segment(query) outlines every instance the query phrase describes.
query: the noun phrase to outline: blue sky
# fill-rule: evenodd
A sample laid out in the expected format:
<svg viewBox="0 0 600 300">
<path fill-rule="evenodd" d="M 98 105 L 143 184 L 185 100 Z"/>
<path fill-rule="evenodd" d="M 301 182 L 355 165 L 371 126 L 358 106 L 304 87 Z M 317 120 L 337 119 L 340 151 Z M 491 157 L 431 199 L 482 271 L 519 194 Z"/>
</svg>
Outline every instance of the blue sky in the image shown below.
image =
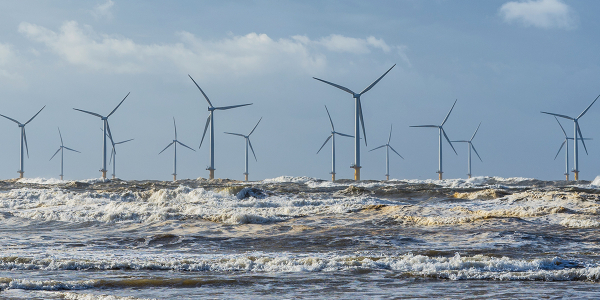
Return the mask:
<svg viewBox="0 0 600 300">
<path fill-rule="evenodd" d="M 124 179 L 171 179 L 173 152 L 157 153 L 173 140 L 172 116 L 177 119 L 179 140 L 198 151 L 179 150 L 178 178 L 208 177 L 208 147 L 198 148 L 207 115 L 207 103 L 186 74 L 193 76 L 216 106 L 255 103 L 246 107 L 216 113 L 216 178 L 243 179 L 244 140 L 221 132 L 248 133 L 261 116 L 263 120 L 251 138 L 259 162 L 250 161 L 250 180 L 288 175 L 329 178 L 331 151 L 315 154 L 331 130 L 324 107 L 328 106 L 338 131 L 353 134 L 353 99 L 346 93 L 311 78 L 316 76 L 360 91 L 394 64 L 398 65 L 362 98 L 368 145 L 362 148 L 362 179 L 384 179 L 385 151 L 366 152 L 386 142 L 391 123 L 394 127 L 391 145 L 406 158 L 392 157 L 390 171 L 391 178 L 437 178 L 437 132 L 407 126 L 440 123 L 455 99 L 459 99 L 445 127 L 451 139 L 468 139 L 481 121 L 482 126 L 474 142 L 484 161 L 473 161 L 473 175 L 563 179 L 564 155 L 553 161 L 563 136 L 553 117 L 540 114 L 541 110 L 576 116 L 599 95 L 600 59 L 598 55 L 599 4 L 592 1 L 262 1 L 111 1 L 0 1 L 0 113 L 24 122 L 45 104 L 47 108 L 26 127 L 31 157 L 25 161 L 25 177 L 58 177 L 59 160 L 48 161 L 60 144 L 57 127 L 61 128 L 66 145 L 83 153 L 65 153 L 65 180 L 100 177 L 102 136 L 100 119 L 72 110 L 78 108 L 107 115 L 129 91 L 130 96 L 109 121 L 116 141 L 136 139 L 118 148 L 117 176 Z M 580 157 L 581 178 L 591 180 L 599 173 L 600 106 L 597 102 L 580 122 L 584 136 L 595 139 L 587 143 L 589 156 L 582 151 Z M 20 133 L 15 124 L 6 119 L 0 120 L 0 179 L 17 177 Z M 466 177 L 466 145 L 456 144 L 457 156 L 444 144 L 444 178 Z M 353 146 L 351 139 L 337 138 L 337 178 L 352 178 Z M 573 124 L 565 121 L 563 125 L 572 136 Z"/>
</svg>

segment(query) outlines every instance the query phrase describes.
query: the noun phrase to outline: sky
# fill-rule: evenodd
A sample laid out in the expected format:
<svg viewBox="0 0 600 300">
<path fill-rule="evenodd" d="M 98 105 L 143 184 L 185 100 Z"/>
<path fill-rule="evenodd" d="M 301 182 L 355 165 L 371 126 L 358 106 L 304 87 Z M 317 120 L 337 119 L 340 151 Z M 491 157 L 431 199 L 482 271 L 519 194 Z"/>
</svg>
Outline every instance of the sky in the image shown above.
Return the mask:
<svg viewBox="0 0 600 300">
<path fill-rule="evenodd" d="M 251 181 L 287 175 L 329 179 L 331 170 L 331 144 L 316 154 L 331 130 L 325 104 L 339 133 L 354 134 L 354 103 L 351 95 L 312 78 L 318 77 L 360 92 L 396 63 L 396 65 L 376 86 L 361 97 L 368 145 L 361 143 L 361 179 L 385 179 L 385 150 L 367 151 L 386 143 L 393 125 L 391 144 L 405 159 L 390 153 L 390 177 L 401 179 L 437 179 L 437 130 L 430 128 L 409 128 L 410 125 L 440 124 L 456 99 L 457 103 L 444 127 L 451 140 L 469 139 L 481 121 L 481 126 L 473 142 L 483 161 L 473 158 L 473 176 L 525 177 L 549 180 L 564 179 L 564 151 L 554 160 L 564 136 L 555 119 L 540 110 L 576 117 L 600 94 L 599 2 L 574 0 L 496 1 L 176 1 L 0 1 L 0 113 L 24 123 L 46 104 L 45 108 L 26 128 L 30 156 L 25 161 L 25 177 L 57 178 L 60 173 L 60 157 L 49 160 L 61 144 L 57 128 L 61 130 L 65 145 L 82 153 L 65 152 L 64 175 L 67 180 L 99 178 L 102 165 L 102 120 L 72 109 L 77 108 L 108 115 L 127 94 L 131 93 L 109 120 L 115 142 L 134 138 L 132 142 L 117 145 L 117 177 L 129 180 L 170 180 L 173 166 L 173 150 L 157 154 L 173 140 L 173 117 L 177 123 L 178 139 L 196 152 L 178 146 L 178 178 L 208 178 L 209 156 L 207 138 L 198 149 L 208 114 L 207 103 L 188 75 L 195 79 L 216 107 L 252 103 L 252 105 L 215 113 L 215 177 L 243 180 L 245 139 L 222 132 L 248 134 L 260 118 L 264 118 L 251 137 L 258 162 L 251 156 L 249 171 Z M 595 103 L 580 122 L 589 155 L 580 147 L 580 179 L 593 180 L 600 172 L 600 103 Z M 0 179 L 18 178 L 20 129 L 12 121 L 2 118 L 0 122 Z M 465 178 L 467 173 L 467 145 L 455 143 L 456 155 L 446 142 L 443 146 L 444 178 Z M 336 178 L 353 178 L 354 140 L 341 137 L 336 138 Z M 573 122 L 562 118 L 561 123 L 572 138 Z"/>
</svg>

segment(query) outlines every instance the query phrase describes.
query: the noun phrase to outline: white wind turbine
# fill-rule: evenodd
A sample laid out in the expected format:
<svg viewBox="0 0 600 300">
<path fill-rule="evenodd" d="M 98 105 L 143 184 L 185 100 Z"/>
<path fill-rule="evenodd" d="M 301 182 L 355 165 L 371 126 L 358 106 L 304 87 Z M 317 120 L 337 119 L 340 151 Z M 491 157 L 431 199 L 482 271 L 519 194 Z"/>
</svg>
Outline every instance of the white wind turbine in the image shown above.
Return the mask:
<svg viewBox="0 0 600 300">
<path fill-rule="evenodd" d="M 384 147 L 386 147 L 386 172 L 385 177 L 386 175 L 386 180 L 389 180 L 389 151 L 390 149 L 399 156 L 403 159 L 404 159 L 390 144 L 392 132 L 392 124 L 390 127 L 390 132 L 389 136 L 388 141 L 386 144 L 382 145 L 371 150 L 368 152 Z"/>
<path fill-rule="evenodd" d="M 569 163 L 568 158 L 569 160 L 568 154 L 569 156 L 568 144 L 568 140 L 573 140 L 573 138 L 568 137 L 565 130 L 564 129 L 561 124 L 555 116 L 555 118 L 559 125 L 565 137 L 565 139 L 561 145 L 555 157 L 555 161 L 563 147 L 564 145 L 565 147 L 565 171 L 564 175 L 566 176 L 566 181 L 569 181 Z M 592 140 L 589 138 L 584 138 L 581 140 Z"/>
<path fill-rule="evenodd" d="M 64 149 L 80 153 L 82 152 L 64 146 L 62 136 L 60 130 L 60 128 L 58 128 L 58 130 L 61 142 L 61 146 L 59 148 L 50 159 L 50 161 L 57 155 L 60 150 L 61 154 L 61 168 L 60 179 L 63 180 L 63 167 L 64 153 Z"/>
<path fill-rule="evenodd" d="M 442 135 L 443 135 L 454 151 L 457 156 L 457 153 L 448 137 L 443 128 L 443 126 L 447 120 L 455 105 L 457 101 L 456 99 L 452 107 L 447 115 L 441 124 L 442 125 L 425 125 L 409 126 L 412 127 L 422 127 L 437 128 L 439 131 L 439 150 L 438 152 L 439 164 L 437 173 L 439 174 L 439 180 L 442 180 L 443 169 L 442 166 Z"/>
<path fill-rule="evenodd" d="M 348 137 L 353 137 L 353 136 L 345 134 L 335 131 L 334 125 L 332 121 L 331 117 L 326 106 L 325 106 L 330 122 L 332 130 L 330 135 L 329 136 L 325 141 L 317 153 L 318 154 L 331 138 L 332 142 L 332 172 L 330 173 L 332 176 L 332 181 L 335 181 L 335 173 L 336 175 L 335 168 L 335 136 L 336 134 L 341 136 Z"/>
<path fill-rule="evenodd" d="M 237 105 L 221 107 L 214 107 L 211 102 L 207 96 L 191 76 L 188 73 L 188 75 L 198 88 L 208 103 L 209 105 L 208 109 L 209 113 L 200 145 L 199 149 L 202 144 L 207 130 L 210 123 L 210 166 L 206 169 L 209 170 L 209 179 L 214 179 L 214 169 L 215 171 L 214 164 L 214 123 L 213 112 L 216 110 L 226 110 L 230 109 L 249 105 L 253 103 Z"/>
<path fill-rule="evenodd" d="M 174 127 L 174 135 L 175 139 L 160 152 L 158 153 L 160 154 L 173 145 L 174 147 L 174 171 L 172 175 L 173 175 L 173 181 L 176 181 L 177 171 L 177 144 L 178 144 L 187 148 L 193 151 L 195 151 L 195 150 L 188 146 L 178 141 L 177 137 L 177 133 L 175 120 L 173 117 Z"/>
<path fill-rule="evenodd" d="M 366 134 L 364 123 L 360 98 L 362 95 L 368 91 L 382 79 L 395 65 L 395 63 L 391 68 L 386 71 L 383 75 L 362 91 L 360 93 L 356 93 L 349 89 L 340 85 L 330 82 L 314 77 L 313 78 L 320 81 L 333 86 L 351 94 L 355 100 L 355 133 L 354 137 L 355 141 L 355 163 L 350 167 L 355 169 L 355 174 L 354 179 L 359 182 L 360 178 L 360 126 L 362 125 L 363 132 L 365 140 L 365 145 L 367 145 Z"/>
<path fill-rule="evenodd" d="M 110 139 L 112 144 L 114 144 L 108 121 L 108 119 L 120 106 L 123 103 L 130 93 L 128 93 L 125 97 L 106 117 L 96 113 L 75 108 L 72 109 L 79 111 L 99 117 L 103 122 L 103 165 L 101 170 L 103 179 L 106 179 L 106 175 L 107 171 L 106 166 L 107 162 L 106 160 L 107 156 L 107 152 L 106 137 Z"/>
<path fill-rule="evenodd" d="M 11 118 L 4 115 L 0 115 L 1 116 L 10 120 L 18 124 L 18 128 L 19 127 L 21 132 L 20 143 L 20 170 L 17 172 L 20 174 L 19 178 L 23 178 L 24 174 L 24 145 L 27 152 L 27 157 L 29 157 L 28 150 L 27 140 L 26 137 L 25 126 L 33 120 L 45 107 L 45 106 L 33 116 L 33 117 L 23 124 L 14 119 Z"/>
<path fill-rule="evenodd" d="M 112 144 L 112 148 L 110 162 L 112 163 L 113 169 L 112 175 L 112 179 L 116 179 L 116 145 L 122 144 L 131 141 L 135 139 L 129 139 L 119 142 L 117 142 Z"/>
<path fill-rule="evenodd" d="M 564 118 L 571 120 L 573 120 L 574 124 L 574 170 L 571 172 L 574 172 L 575 181 L 579 181 L 578 172 L 579 174 L 578 161 L 578 140 L 581 140 L 587 155 L 587 150 L 580 128 L 578 121 L 591 107 L 598 99 L 600 95 L 579 115 L 575 118 L 564 115 L 546 112 L 542 111 L 541 113 L 547 114 Z"/>
<path fill-rule="evenodd" d="M 454 142 L 462 142 L 467 143 L 468 149 L 468 178 L 471 178 L 472 175 L 471 170 L 471 149 L 474 151 L 480 160 L 481 162 L 482 160 L 480 156 L 476 150 L 473 144 L 472 145 L 472 140 L 473 140 L 481 124 L 480 122 L 475 132 L 472 136 L 470 140 L 465 140 L 451 141 Z"/>
<path fill-rule="evenodd" d="M 245 138 L 245 171 L 244 173 L 245 177 L 245 181 L 248 181 L 249 172 L 248 169 L 248 148 L 249 146 L 254 156 L 256 161 L 257 161 L 257 159 L 250 140 L 250 136 L 255 130 L 258 125 L 262 119 L 262 116 L 252 130 L 248 135 L 245 135 L 236 133 L 224 132 L 227 134 L 233 135 L 240 136 Z"/>
</svg>

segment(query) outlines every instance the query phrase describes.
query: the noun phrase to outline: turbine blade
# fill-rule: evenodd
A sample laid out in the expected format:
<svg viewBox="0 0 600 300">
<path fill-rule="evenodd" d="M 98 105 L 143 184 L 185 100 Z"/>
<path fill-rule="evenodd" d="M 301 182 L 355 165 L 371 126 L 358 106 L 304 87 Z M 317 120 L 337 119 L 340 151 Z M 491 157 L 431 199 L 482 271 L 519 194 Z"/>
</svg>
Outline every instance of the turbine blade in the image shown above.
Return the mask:
<svg viewBox="0 0 600 300">
<path fill-rule="evenodd" d="M 587 150 L 587 146 L 586 148 L 585 141 L 583 140 L 583 136 L 581 132 L 579 124 L 577 122 L 577 130 L 579 134 L 579 135 L 581 138 L 582 143 L 586 152 L 586 155 L 590 155 L 589 154 Z"/>
<path fill-rule="evenodd" d="M 561 124 L 556 117 L 555 115 L 555 118 L 564 134 L 567 139 L 568 137 L 567 135 L 566 132 Z"/>
<path fill-rule="evenodd" d="M 110 157 L 109 162 L 109 164 L 112 164 L 113 156 L 114 155 L 116 155 L 116 151 L 114 147 L 114 144 L 113 146 Z"/>
<path fill-rule="evenodd" d="M 124 141 L 118 142 L 116 142 L 115 145 L 120 144 L 122 144 L 133 140 L 135 139 L 129 139 Z"/>
<path fill-rule="evenodd" d="M 223 107 L 216 107 L 213 109 L 218 110 L 226 110 L 239 107 L 250 105 L 254 104 L 253 103 L 249 103 L 249 104 L 236 105 Z"/>
<path fill-rule="evenodd" d="M 332 136 L 331 134 L 325 141 L 318 151 L 317 154 L 318 154 L 327 143 L 331 138 Z"/>
<path fill-rule="evenodd" d="M 175 143 L 174 141 L 172 142 L 161 151 L 158 153 L 160 154 L 166 150 L 168 148 Z"/>
<path fill-rule="evenodd" d="M 475 132 L 469 141 L 472 141 L 473 140 L 475 136 L 478 131 L 479 128 L 481 124 L 481 122 L 480 122 Z"/>
<path fill-rule="evenodd" d="M 108 136 L 110 140 L 113 147 L 113 149 L 115 144 L 114 142 L 110 128 L 109 124 L 107 120 L 105 120 L 107 129 Z"/>
<path fill-rule="evenodd" d="M 192 148 L 178 141 L 177 142 L 177 143 L 195 152 L 196 151 Z"/>
<path fill-rule="evenodd" d="M 195 81 L 189 74 L 188 75 L 190 78 L 198 88 L 201 92 L 207 101 L 210 107 L 214 107 L 213 106 L 208 97 L 207 96 Z"/>
<path fill-rule="evenodd" d="M 1 114 L 0 115 L 0 116 L 4 117 L 18 124 L 19 125 L 21 125 L 21 123 L 17 121 L 16 120 Z"/>
<path fill-rule="evenodd" d="M 255 156 L 255 151 L 254 151 L 250 140 L 248 137 L 248 142 L 251 150 L 255 159 L 255 161 L 257 161 L 256 154 Z"/>
<path fill-rule="evenodd" d="M 470 145 L 471 147 L 474 151 L 480 160 L 482 162 L 483 162 L 480 156 L 472 143 Z"/>
<path fill-rule="evenodd" d="M 201 141 L 201 142 L 199 147 L 200 149 L 202 144 L 207 130 L 210 122 L 211 120 L 211 115 L 210 113 L 207 119 L 203 135 Z"/>
<path fill-rule="evenodd" d="M 387 70 L 384 74 L 375 81 L 361 92 L 360 91 L 360 96 L 368 91 L 375 85 L 394 67 L 395 67 L 396 64 L 394 64 L 391 68 Z"/>
<path fill-rule="evenodd" d="M 360 100 L 360 98 L 358 98 L 359 106 L 359 111 L 360 121 L 362 126 L 364 139 L 365 140 L 365 144 L 367 147 L 367 142 L 366 133 L 363 116 L 362 110 L 362 106 Z"/>
<path fill-rule="evenodd" d="M 547 114 L 560 117 L 565 118 L 571 120 L 575 120 L 574 118 L 566 116 L 567 115 L 564 115 L 552 113 L 541 111 L 541 113 Z"/>
<path fill-rule="evenodd" d="M 246 138 L 247 137 L 242 134 L 234 133 L 227 132 L 223 132 L 226 134 L 234 135 L 239 136 Z"/>
<path fill-rule="evenodd" d="M 177 131 L 176 127 L 175 118 L 173 117 L 174 128 L 175 140 L 177 140 Z"/>
<path fill-rule="evenodd" d="M 567 140 L 563 141 L 554 159 L 555 161 L 556 159 L 560 153 L 562 149 L 566 142 L 566 141 Z"/>
<path fill-rule="evenodd" d="M 76 152 L 81 153 L 81 152 L 74 149 L 73 149 L 66 147 L 62 147 L 68 150 Z"/>
<path fill-rule="evenodd" d="M 124 98 L 113 110 L 112 112 L 111 110 L 111 113 L 107 115 L 107 118 L 111 116 L 119 107 L 125 100 L 129 95 L 130 93 L 129 91 L 128 93 Z"/>
<path fill-rule="evenodd" d="M 330 82 L 314 77 L 313 78 L 320 81 L 338 88 L 351 94 L 354 95 L 355 93 L 351 90 L 347 88 L 337 84 Z"/>
<path fill-rule="evenodd" d="M 331 118 L 330 113 L 329 113 L 327 108 L 325 104 L 326 111 L 327 113 L 332 127 L 332 131 L 335 131 L 334 126 L 334 125 Z"/>
<path fill-rule="evenodd" d="M 459 142 L 464 142 L 469 143 L 469 141 L 463 140 L 459 140 L 455 141 L 451 141 L 452 143 Z"/>
<path fill-rule="evenodd" d="M 417 127 L 432 128 L 438 128 L 441 126 L 435 125 L 415 125 L 411 126 L 408 127 Z"/>
<path fill-rule="evenodd" d="M 370 152 L 383 147 L 387 146 L 388 145 L 384 145 L 380 146 L 370 150 L 368 151 Z"/>
<path fill-rule="evenodd" d="M 453 109 L 457 101 L 457 99 L 456 99 L 453 105 L 447 115 L 444 120 L 440 126 L 443 126 L 447 120 Z"/>
<path fill-rule="evenodd" d="M 392 130 L 392 125 L 390 125 L 390 132 L 388 140 L 388 143 L 386 144 L 389 144 L 391 140 Z"/>
<path fill-rule="evenodd" d="M 61 142 L 61 146 L 64 146 L 63 141 L 63 140 L 60 129 L 59 127 L 58 130 Z"/>
<path fill-rule="evenodd" d="M 456 155 L 458 155 L 455 149 L 452 144 L 452 143 L 445 132 L 443 128 L 441 128 L 443 134 L 446 139 L 454 151 Z"/>
<path fill-rule="evenodd" d="M 591 107 L 598 99 L 600 96 L 600 95 L 584 110 L 577 118 L 577 119 L 581 118 Z"/>
<path fill-rule="evenodd" d="M 45 104 L 43 108 L 42 106 L 42 110 L 41 108 L 32 118 L 27 121 L 24 125 L 26 125 L 32 121 L 45 107 Z"/>
<path fill-rule="evenodd" d="M 75 110 L 90 114 L 98 117 L 103 118 L 103 116 L 96 113 L 91 112 L 75 108 L 72 108 Z"/>
<path fill-rule="evenodd" d="M 392 151 L 394 152 L 403 159 L 405 159 L 391 146 L 389 146 Z"/>
<path fill-rule="evenodd" d="M 334 132 L 334 134 L 337 134 L 342 136 L 349 137 L 353 138 L 354 136 L 341 133 L 337 132 Z"/>
<path fill-rule="evenodd" d="M 261 122 L 262 118 L 263 117 L 261 117 L 255 126 L 252 130 L 248 135 L 248 137 L 254 132 L 260 122 Z"/>
<path fill-rule="evenodd" d="M 62 148 L 61 146 L 54 154 L 50 159 L 49 161 L 51 161 Z"/>
<path fill-rule="evenodd" d="M 28 145 L 27 141 L 25 128 L 23 126 L 23 135 L 26 149 L 27 155 L 28 159 L 29 157 L 28 149 Z"/>
</svg>

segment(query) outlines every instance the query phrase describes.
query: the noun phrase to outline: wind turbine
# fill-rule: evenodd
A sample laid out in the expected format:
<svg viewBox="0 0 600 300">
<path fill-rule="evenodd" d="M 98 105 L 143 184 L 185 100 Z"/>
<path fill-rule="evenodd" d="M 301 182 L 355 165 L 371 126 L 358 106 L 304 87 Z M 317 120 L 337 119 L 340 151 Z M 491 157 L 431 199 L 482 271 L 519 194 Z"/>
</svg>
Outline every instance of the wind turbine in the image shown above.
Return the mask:
<svg viewBox="0 0 600 300">
<path fill-rule="evenodd" d="M 452 107 L 447 115 L 441 124 L 442 125 L 425 125 L 409 126 L 412 127 L 421 127 L 438 128 L 439 132 L 439 151 L 438 155 L 439 159 L 439 165 L 437 173 L 439 174 L 439 180 L 442 180 L 443 169 L 442 168 L 442 135 L 443 135 L 454 151 L 457 156 L 457 153 L 448 137 L 443 128 L 443 126 L 447 120 L 457 101 L 456 99 Z"/>
<path fill-rule="evenodd" d="M 72 109 L 79 111 L 99 117 L 103 122 L 103 165 L 101 170 L 103 179 L 106 179 L 106 171 L 107 173 L 106 164 L 107 153 L 106 136 L 110 139 L 112 144 L 114 144 L 108 121 L 108 119 L 120 106 L 123 103 L 130 93 L 128 93 L 125 97 L 106 117 L 96 113 L 74 108 Z"/>
<path fill-rule="evenodd" d="M 236 133 L 224 132 L 227 134 L 239 136 L 244 137 L 246 142 L 245 151 L 245 171 L 244 173 L 245 177 L 245 181 L 248 181 L 249 172 L 248 171 L 248 146 L 249 146 L 254 156 L 256 161 L 257 161 L 257 159 L 254 151 L 249 137 L 254 131 L 262 119 L 262 116 L 252 130 L 248 135 L 245 135 Z"/>
<path fill-rule="evenodd" d="M 356 93 L 349 89 L 340 85 L 330 82 L 314 77 L 313 78 L 320 81 L 333 86 L 351 94 L 355 100 L 355 133 L 354 137 L 355 141 L 355 161 L 351 168 L 354 168 L 355 172 L 354 179 L 359 182 L 360 178 L 360 125 L 362 125 L 363 133 L 365 137 L 365 145 L 367 145 L 366 134 L 363 117 L 361 104 L 360 97 L 378 83 L 395 65 L 395 63 L 391 68 L 387 70 L 384 74 L 371 84 L 362 91 L 360 93 Z"/>
<path fill-rule="evenodd" d="M 160 152 L 159 151 L 159 155 L 172 145 L 174 146 L 174 171 L 172 175 L 173 175 L 173 181 L 176 181 L 177 171 L 177 144 L 179 144 L 193 151 L 195 151 L 195 150 L 188 146 L 178 141 L 177 137 L 177 133 L 175 120 L 173 116 L 174 128 L 174 135 L 175 139 Z"/>
<path fill-rule="evenodd" d="M 480 160 L 481 162 L 482 160 L 480 156 L 476 150 L 473 144 L 472 145 L 472 140 L 473 140 L 481 124 L 482 123 L 480 123 L 477 128 L 470 140 L 465 140 L 451 141 L 454 142 L 459 142 L 467 143 L 468 149 L 468 178 L 471 178 L 472 175 L 471 170 L 471 149 L 474 151 Z"/>
<path fill-rule="evenodd" d="M 110 162 L 112 162 L 113 168 L 112 179 L 115 179 L 116 177 L 116 171 L 115 173 L 116 165 L 116 147 L 114 146 L 121 144 L 134 140 L 135 139 L 130 139 L 114 143 L 112 144 L 112 148 Z"/>
<path fill-rule="evenodd" d="M 399 156 L 403 159 L 405 159 L 390 145 L 392 130 L 392 124 L 390 127 L 390 132 L 387 144 L 377 147 L 369 151 L 370 152 L 383 147 L 386 147 L 386 180 L 389 180 L 389 151 L 390 149 Z"/>
<path fill-rule="evenodd" d="M 569 138 L 561 124 L 556 117 L 555 118 L 559 125 L 562 131 L 565 136 L 565 139 L 561 145 L 555 157 L 555 161 L 558 156 L 560 152 L 562 149 L 562 147 L 566 145 L 565 150 L 565 171 L 566 181 L 569 181 L 569 167 L 568 156 L 569 152 L 568 147 L 568 140 L 573 140 L 573 138 Z M 592 140 L 589 138 L 583 138 L 583 140 Z"/>
<path fill-rule="evenodd" d="M 563 118 L 575 121 L 574 122 L 574 170 L 571 172 L 574 172 L 574 180 L 577 181 L 579 180 L 578 175 L 579 171 L 578 164 L 578 140 L 581 140 L 587 155 L 587 150 L 579 125 L 578 121 L 591 107 L 598 99 L 600 95 L 579 115 L 575 118 L 564 115 L 546 112 L 542 111 L 541 113 L 547 114 Z M 578 137 L 579 134 L 579 139 Z"/>
<path fill-rule="evenodd" d="M 345 134 L 338 132 L 336 132 L 330 115 L 326 106 L 325 106 L 330 122 L 332 129 L 330 136 L 327 138 L 317 153 L 318 154 L 325 145 L 331 138 L 332 140 L 332 172 L 330 173 L 332 176 L 332 182 L 335 181 L 335 173 L 336 175 L 335 168 L 335 135 L 337 134 L 341 136 L 349 137 L 353 137 L 353 136 Z"/>
<path fill-rule="evenodd" d="M 60 179 L 63 180 L 63 167 L 64 153 L 64 149 L 80 153 L 82 152 L 64 146 L 62 136 L 60 130 L 60 128 L 58 128 L 58 130 L 61 142 L 61 146 L 59 148 L 50 159 L 50 161 L 57 155 L 60 150 L 61 154 L 61 168 Z"/>
<path fill-rule="evenodd" d="M 0 115 L 1 116 L 10 120 L 18 124 L 18 127 L 22 128 L 21 129 L 20 150 L 20 170 L 17 172 L 20 174 L 19 178 L 23 178 L 24 174 L 24 151 L 23 146 L 25 143 L 25 148 L 27 152 L 27 157 L 29 157 L 28 150 L 27 140 L 26 137 L 25 126 L 33 120 L 45 107 L 45 106 L 33 116 L 33 117 L 23 124 L 11 118 L 4 115 Z"/>
<path fill-rule="evenodd" d="M 226 110 L 230 109 L 249 105 L 253 103 L 237 105 L 221 107 L 214 107 L 207 96 L 191 76 L 188 74 L 190 78 L 198 88 L 208 103 L 209 105 L 208 109 L 209 113 L 202 138 L 199 148 L 200 148 L 204 139 L 207 130 L 210 123 L 210 166 L 206 169 L 209 170 L 209 179 L 214 179 L 214 169 L 215 171 L 214 164 L 214 125 L 213 112 L 216 110 Z"/>
</svg>

